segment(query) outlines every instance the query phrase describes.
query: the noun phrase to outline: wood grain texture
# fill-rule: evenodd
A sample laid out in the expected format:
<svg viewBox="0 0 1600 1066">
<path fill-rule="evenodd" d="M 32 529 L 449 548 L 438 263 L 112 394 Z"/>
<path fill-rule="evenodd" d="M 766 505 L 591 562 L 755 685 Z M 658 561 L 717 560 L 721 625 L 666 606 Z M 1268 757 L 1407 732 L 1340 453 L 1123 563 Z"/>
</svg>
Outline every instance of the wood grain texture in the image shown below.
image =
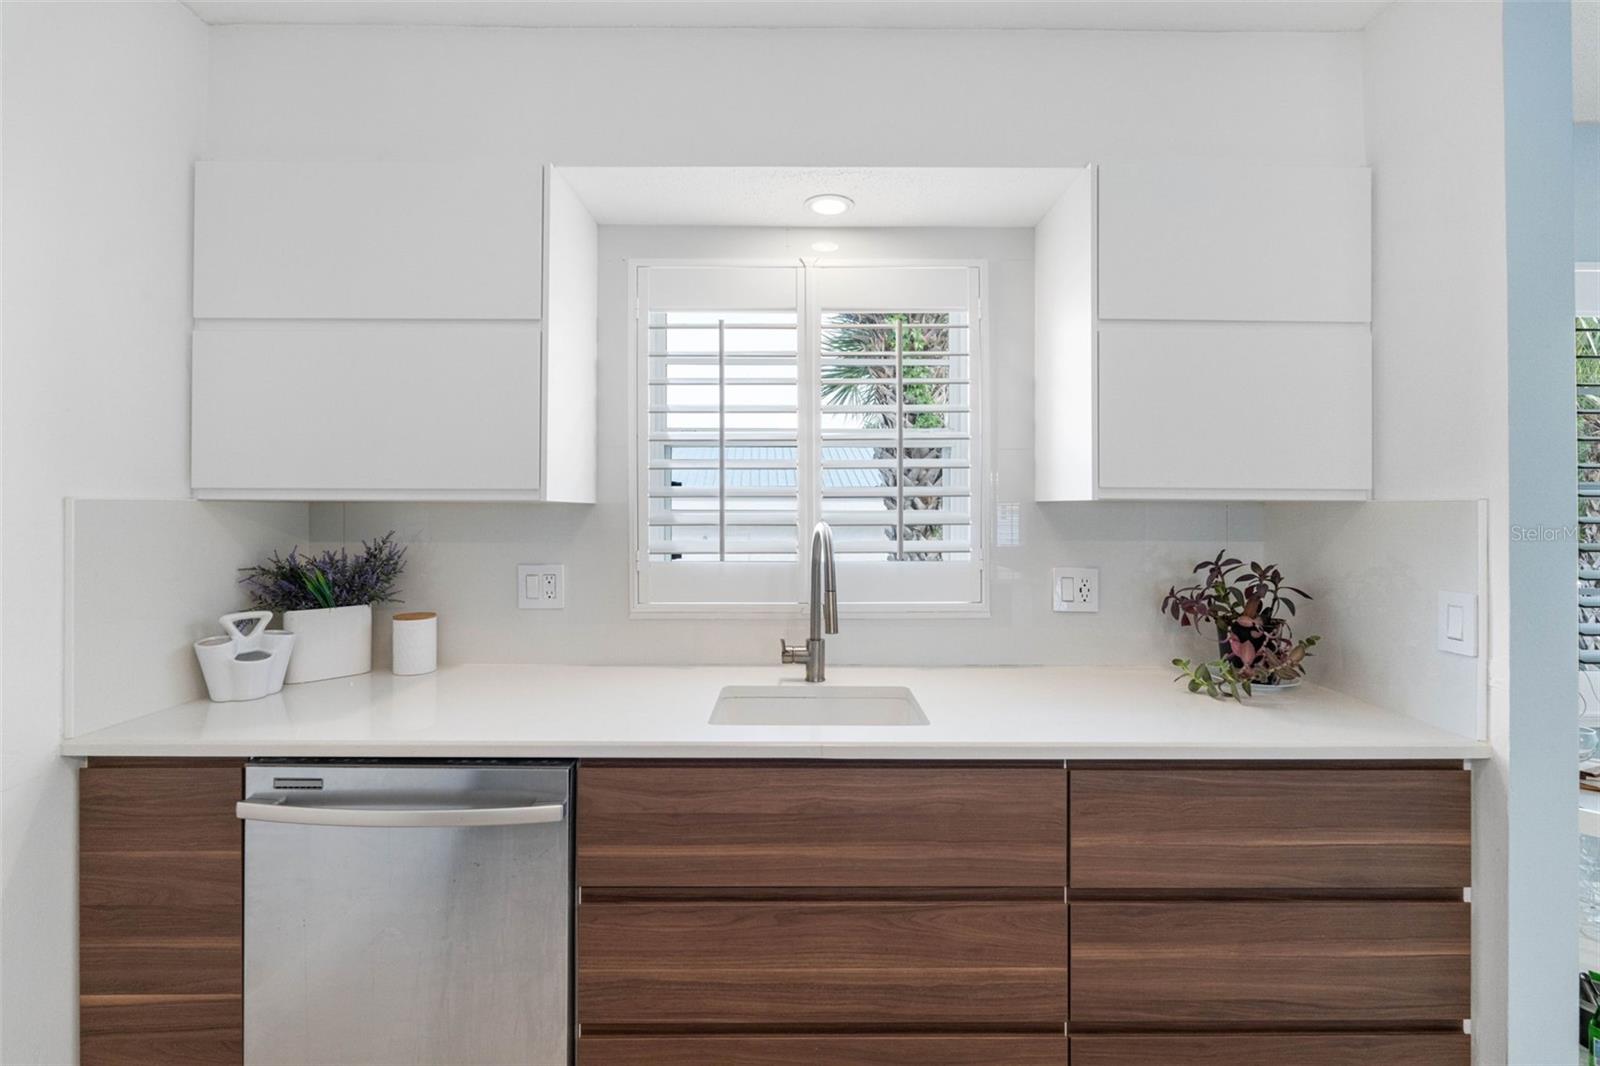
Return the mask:
<svg viewBox="0 0 1600 1066">
<path fill-rule="evenodd" d="M 1071 883 L 1074 888 L 1246 889 L 1250 888 L 1341 889 L 1461 888 L 1471 882 L 1471 773 L 1464 770 L 1305 770 L 1074 770 L 1069 774 Z"/>
<path fill-rule="evenodd" d="M 1470 1012 L 1470 904 L 1397 901 L 1232 902 L 1074 903 L 1070 909 L 1071 1020 L 1074 1027 L 1174 1028 L 1190 1024 L 1287 1027 L 1297 1024 L 1352 1023 L 1379 1029 L 1466 1019 Z"/>
<path fill-rule="evenodd" d="M 243 775 L 241 767 L 166 767 L 156 768 L 131 767 L 87 768 L 79 773 L 79 848 L 81 852 L 221 852 L 242 854 L 242 829 L 232 805 L 242 797 Z"/>
<path fill-rule="evenodd" d="M 581 906 L 578 918 L 578 1021 L 585 1026 L 679 1026 L 761 1025 L 776 1029 L 829 1024 L 864 1028 L 973 1025 L 1046 1028 L 1062 1026 L 1066 1013 L 1066 907 L 1060 903 L 771 903 L 618 903 Z"/>
<path fill-rule="evenodd" d="M 242 997 L 236 996 L 178 997 L 118 996 L 84 997 L 80 1015 L 80 1066 L 148 1066 L 158 1063 L 168 1066 L 236 1066 L 243 1061 Z"/>
<path fill-rule="evenodd" d="M 1066 808 L 1063 770 L 1054 767 L 796 766 L 768 763 L 741 763 L 721 766 L 656 764 L 580 766 L 577 847 L 579 884 L 586 886 L 698 887 L 823 886 L 1065 886 Z"/>
<path fill-rule="evenodd" d="M 584 1036 L 578 1043 L 578 1066 L 829 1066 L 1067 1066 L 1067 1041 L 1062 1035 L 887 1034 L 871 1035 L 784 1035 Z"/>
<path fill-rule="evenodd" d="M 1471 1039 L 1463 1033 L 1341 1033 L 1229 1034 L 1219 1033 L 1074 1035 L 1071 1040 L 1071 1066 L 1157 1066 L 1168 1063 L 1196 1066 L 1344 1066 L 1468 1066 L 1471 1055 Z"/>
<path fill-rule="evenodd" d="M 79 774 L 79 929 L 80 1053 L 85 1063 L 238 1063 L 242 1060 L 243 830 L 233 810 L 244 789 L 241 765 L 186 765 L 164 761 L 158 765 L 92 765 Z"/>
<path fill-rule="evenodd" d="M 185 854 L 85 851 L 80 857 L 80 936 L 91 941 L 121 937 L 144 938 L 186 936 L 237 938 L 242 935 L 243 907 L 240 852 L 190 852 Z"/>
</svg>

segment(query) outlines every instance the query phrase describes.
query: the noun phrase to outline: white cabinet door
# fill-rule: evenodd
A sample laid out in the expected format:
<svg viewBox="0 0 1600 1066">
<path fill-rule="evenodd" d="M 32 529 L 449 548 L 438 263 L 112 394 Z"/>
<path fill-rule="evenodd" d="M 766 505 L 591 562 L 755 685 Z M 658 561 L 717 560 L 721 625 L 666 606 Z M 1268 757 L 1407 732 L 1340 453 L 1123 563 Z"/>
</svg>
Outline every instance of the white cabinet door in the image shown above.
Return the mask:
<svg viewBox="0 0 1600 1066">
<path fill-rule="evenodd" d="M 1371 338 L 1365 325 L 1292 324 L 1107 324 L 1100 330 L 1098 356 L 1098 463 L 1101 492 L 1108 496 L 1187 496 L 1197 498 L 1298 498 L 1364 496 L 1371 488 Z"/>
<path fill-rule="evenodd" d="M 396 325 L 334 324 L 301 328 L 201 328 L 193 338 L 192 483 L 199 497 L 288 498 L 534 498 L 539 487 L 541 424 L 541 333 L 538 326 L 500 323 Z"/>
<path fill-rule="evenodd" d="M 297 162 L 293 163 L 201 162 L 195 168 L 194 316 L 198 318 L 379 319 L 539 319 L 541 311 L 542 254 L 542 171 L 538 166 L 500 163 Z"/>
<path fill-rule="evenodd" d="M 1100 319 L 1243 321 L 1370 322 L 1371 182 L 1368 168 L 1198 163 L 1194 164 L 1122 164 L 1101 166 L 1098 177 L 1098 312 Z"/>
</svg>

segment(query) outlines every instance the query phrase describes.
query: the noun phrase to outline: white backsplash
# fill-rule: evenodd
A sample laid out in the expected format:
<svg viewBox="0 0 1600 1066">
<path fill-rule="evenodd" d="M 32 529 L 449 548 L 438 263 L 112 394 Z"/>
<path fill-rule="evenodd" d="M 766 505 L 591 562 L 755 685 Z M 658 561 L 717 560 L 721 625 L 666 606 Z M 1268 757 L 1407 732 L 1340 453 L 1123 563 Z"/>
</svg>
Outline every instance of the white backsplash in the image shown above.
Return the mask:
<svg viewBox="0 0 1600 1066">
<path fill-rule="evenodd" d="M 397 609 L 439 611 L 439 656 L 441 663 L 580 663 L 773 664 L 778 671 L 778 638 L 802 636 L 806 620 L 799 613 L 791 620 L 629 618 L 629 508 L 616 492 L 621 480 L 602 462 L 602 501 L 594 506 L 520 504 L 364 503 L 311 505 L 312 536 L 317 547 L 360 544 L 393 528 L 408 546 L 408 566 L 401 584 L 404 604 L 379 613 L 375 622 L 375 665 L 388 665 L 388 615 Z M 830 663 L 900 665 L 1065 664 L 1154 665 L 1203 649 L 1157 612 L 1163 592 L 1221 546 L 1255 559 L 1262 554 L 1262 508 L 1254 504 L 1108 502 L 1043 505 L 1022 502 L 1022 547 L 993 549 L 992 609 L 990 618 L 842 619 L 841 632 L 828 640 Z M 1100 568 L 1101 612 L 1059 615 L 1051 610 L 1049 569 L 1065 564 Z M 516 568 L 519 563 L 564 563 L 567 605 L 562 611 L 530 611 L 517 608 Z M 1022 452 L 1001 473 L 1002 496 L 1032 481 Z"/>
</svg>

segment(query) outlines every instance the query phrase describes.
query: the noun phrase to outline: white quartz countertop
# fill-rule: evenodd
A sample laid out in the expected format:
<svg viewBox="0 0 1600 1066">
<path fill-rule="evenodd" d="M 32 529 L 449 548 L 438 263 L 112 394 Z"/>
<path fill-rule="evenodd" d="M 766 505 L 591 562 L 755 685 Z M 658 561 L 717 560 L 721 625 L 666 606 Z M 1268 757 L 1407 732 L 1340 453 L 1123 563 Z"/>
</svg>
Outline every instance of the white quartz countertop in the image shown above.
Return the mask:
<svg viewBox="0 0 1600 1066">
<path fill-rule="evenodd" d="M 1488 757 L 1489 746 L 1315 685 L 1255 698 L 1243 706 L 1190 694 L 1165 669 L 1069 667 L 830 668 L 828 685 L 890 685 L 910 687 L 929 720 L 924 726 L 779 726 L 711 725 L 707 718 L 725 685 L 769 685 L 797 677 L 793 667 L 470 665 L 411 678 L 379 673 L 286 687 L 282 693 L 249 703 L 186 703 L 64 741 L 64 756 L 244 756 L 1015 759 L 1467 759 Z"/>
</svg>

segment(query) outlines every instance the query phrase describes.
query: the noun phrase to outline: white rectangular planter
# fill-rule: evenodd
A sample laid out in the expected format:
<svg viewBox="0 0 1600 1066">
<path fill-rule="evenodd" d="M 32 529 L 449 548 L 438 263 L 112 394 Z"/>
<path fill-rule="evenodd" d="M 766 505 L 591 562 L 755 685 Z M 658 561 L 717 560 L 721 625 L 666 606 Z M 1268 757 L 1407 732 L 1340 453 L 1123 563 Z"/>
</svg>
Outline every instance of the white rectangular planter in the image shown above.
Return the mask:
<svg viewBox="0 0 1600 1066">
<path fill-rule="evenodd" d="M 335 608 L 283 612 L 284 628 L 297 636 L 286 679 L 291 684 L 366 673 L 371 671 L 372 641 L 372 610 L 370 604 Z"/>
</svg>

